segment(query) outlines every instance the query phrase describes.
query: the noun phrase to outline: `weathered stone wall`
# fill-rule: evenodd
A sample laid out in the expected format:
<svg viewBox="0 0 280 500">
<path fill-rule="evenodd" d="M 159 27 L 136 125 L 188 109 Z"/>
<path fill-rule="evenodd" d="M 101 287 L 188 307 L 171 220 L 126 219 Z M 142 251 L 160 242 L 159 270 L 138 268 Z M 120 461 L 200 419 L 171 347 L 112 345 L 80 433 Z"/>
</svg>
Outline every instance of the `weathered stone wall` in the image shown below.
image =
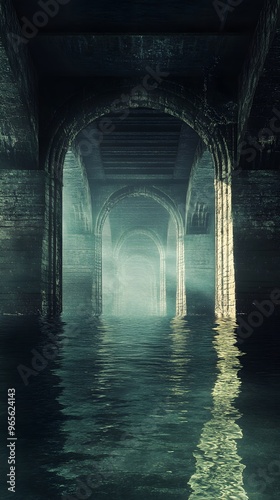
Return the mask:
<svg viewBox="0 0 280 500">
<path fill-rule="evenodd" d="M 82 164 L 70 150 L 66 155 L 63 172 L 63 215 L 64 229 L 66 233 L 83 233 L 92 231 L 92 214 L 91 195 L 88 183 L 87 174 Z"/>
<path fill-rule="evenodd" d="M 0 138 L 0 168 L 38 169 L 38 117 L 36 77 L 26 44 L 14 42 L 20 34 L 19 24 L 12 6 L 11 0 L 0 3 L 0 64 L 1 68 L 0 81 L 0 111 L 1 115 Z"/>
<path fill-rule="evenodd" d="M 188 234 L 185 241 L 186 251 L 186 288 L 187 298 L 188 314 L 214 314 L 215 300 L 215 252 L 214 229 L 213 227 L 210 234 Z"/>
<path fill-rule="evenodd" d="M 92 214 L 91 197 L 86 173 L 83 166 L 75 156 L 74 154 L 69 151 L 66 156 L 63 173 L 63 270 L 62 295 L 63 311 L 69 310 L 73 312 L 79 308 L 90 311 L 92 298 L 94 255 L 94 242 L 92 230 Z"/>
<path fill-rule="evenodd" d="M 237 313 L 249 313 L 255 309 L 253 302 L 269 299 L 271 292 L 276 288 L 280 288 L 280 234 L 279 230 L 280 222 L 280 199 L 279 195 L 280 177 L 280 171 L 247 171 L 233 177 L 233 216 L 234 238 L 234 249 L 236 284 Z"/>
<path fill-rule="evenodd" d="M 5 314 L 38 314 L 42 309 L 43 296 L 42 281 L 42 249 L 44 234 L 45 212 L 46 208 L 45 199 L 45 184 L 46 178 L 44 172 L 38 170 L 38 118 L 36 84 L 36 78 L 26 45 L 15 41 L 20 33 L 19 25 L 12 4 L 11 0 L 0 3 L 0 113 L 1 117 L 0 132 L 0 260 L 1 272 L 0 313 Z"/>
<path fill-rule="evenodd" d="M 0 313 L 5 314 L 37 314 L 41 309 L 42 299 L 41 280 L 42 246 L 44 227 L 45 205 L 45 175 L 43 171 L 0 170 L 0 271 L 1 277 L 0 300 Z"/>
<path fill-rule="evenodd" d="M 190 178 L 186 202 L 186 235 L 185 239 L 186 283 L 187 301 L 189 314 L 214 314 L 215 304 L 215 223 L 214 167 L 212 155 L 200 145 L 197 152 L 197 156 L 194 162 Z"/>
<path fill-rule="evenodd" d="M 91 311 L 92 297 L 92 290 L 93 282 L 92 278 L 94 257 L 93 250 L 94 252 L 92 235 L 87 235 L 78 234 L 74 235 L 68 235 L 64 237 L 63 282 L 63 311 L 69 311 L 74 312 L 78 310 Z"/>
</svg>

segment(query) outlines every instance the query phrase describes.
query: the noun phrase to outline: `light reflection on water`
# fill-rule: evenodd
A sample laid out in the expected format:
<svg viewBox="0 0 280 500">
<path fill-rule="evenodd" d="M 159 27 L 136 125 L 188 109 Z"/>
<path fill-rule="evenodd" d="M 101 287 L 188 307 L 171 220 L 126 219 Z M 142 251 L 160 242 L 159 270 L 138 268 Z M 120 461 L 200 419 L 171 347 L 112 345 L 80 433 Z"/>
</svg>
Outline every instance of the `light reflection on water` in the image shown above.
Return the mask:
<svg viewBox="0 0 280 500">
<path fill-rule="evenodd" d="M 236 440 L 242 438 L 242 432 L 236 421 L 240 416 L 233 403 L 238 395 L 240 384 L 238 377 L 240 352 L 234 345 L 234 336 L 232 325 L 226 324 L 217 327 L 214 337 L 209 324 L 202 320 L 196 320 L 196 332 L 191 322 L 176 318 L 171 320 L 156 319 L 139 321 L 109 319 L 88 325 L 72 338 L 64 350 L 60 367 L 55 371 L 61 380 L 62 393 L 58 400 L 67 419 L 62 428 L 65 439 L 63 454 L 72 458 L 52 471 L 73 483 L 69 491 L 74 495 L 80 480 L 85 482 L 89 476 L 95 483 L 94 492 L 95 498 L 102 499 L 114 492 L 114 498 L 140 499 L 201 498 L 205 500 L 217 498 L 248 499 L 242 485 L 243 466 L 237 452 Z M 198 451 L 194 452 L 195 462 L 192 455 L 198 443 Z"/>
<path fill-rule="evenodd" d="M 220 499 L 245 500 L 249 499 L 243 487 L 243 471 L 245 467 L 237 449 L 237 440 L 242 439 L 242 429 L 236 422 L 241 416 L 239 412 L 235 407 L 235 402 L 240 392 L 241 380 L 237 377 L 241 366 L 239 359 L 241 353 L 235 343 L 234 324 L 224 321 L 215 328 L 217 333 L 213 342 L 218 358 L 217 364 L 218 374 L 212 393 L 213 398 L 212 417 L 203 427 L 201 437 L 197 449 L 194 454 L 196 461 L 196 470 L 189 482 L 193 491 L 189 498 L 191 500 L 211 498 Z"/>
<path fill-rule="evenodd" d="M 248 498 L 243 486 L 244 465 L 239 450 L 242 434 L 237 406 L 241 385 L 239 376 L 241 352 L 235 344 L 234 325 L 226 321 L 218 325 L 202 318 L 177 319 L 155 318 L 139 320 L 112 318 L 97 320 L 84 315 L 77 317 L 63 317 L 64 324 L 56 325 L 56 335 L 69 340 L 60 346 L 58 356 L 37 376 L 31 378 L 27 389 L 19 379 L 9 377 L 9 383 L 16 385 L 18 406 L 19 460 L 18 480 L 21 487 L 20 499 L 43 500 L 77 499 L 82 494 L 85 498 L 125 500 L 217 500 L 221 499 L 244 500 Z M 38 326 L 24 338 L 20 329 L 4 351 L 5 367 L 2 378 L 15 371 L 20 362 L 30 367 L 31 348 L 42 352 L 43 339 Z"/>
</svg>

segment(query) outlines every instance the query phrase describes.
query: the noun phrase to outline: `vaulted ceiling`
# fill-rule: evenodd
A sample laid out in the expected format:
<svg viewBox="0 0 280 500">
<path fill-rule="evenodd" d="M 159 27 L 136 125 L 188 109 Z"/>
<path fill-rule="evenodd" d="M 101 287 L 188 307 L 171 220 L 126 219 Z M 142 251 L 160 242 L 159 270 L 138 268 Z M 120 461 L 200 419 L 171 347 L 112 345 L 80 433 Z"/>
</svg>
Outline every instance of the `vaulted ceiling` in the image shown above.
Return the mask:
<svg viewBox="0 0 280 500">
<path fill-rule="evenodd" d="M 83 147 L 79 150 L 86 168 L 90 184 L 94 184 L 97 178 L 102 178 L 119 180 L 123 179 L 130 180 L 134 179 L 161 180 L 177 177 L 188 179 L 199 139 L 198 135 L 189 127 L 185 125 L 179 120 L 169 115 L 153 110 L 141 109 L 131 109 L 123 120 L 113 114 L 105 115 L 111 122 L 112 132 L 105 135 L 99 145 L 92 146 L 92 154 L 83 154 Z M 78 148 L 83 145 L 84 135 L 83 131 L 78 135 L 76 143 Z M 92 125 L 86 129 L 89 135 L 94 125 Z M 95 126 L 100 129 L 99 124 L 100 120 L 97 120 Z M 182 156 L 184 168 L 181 168 Z"/>
</svg>

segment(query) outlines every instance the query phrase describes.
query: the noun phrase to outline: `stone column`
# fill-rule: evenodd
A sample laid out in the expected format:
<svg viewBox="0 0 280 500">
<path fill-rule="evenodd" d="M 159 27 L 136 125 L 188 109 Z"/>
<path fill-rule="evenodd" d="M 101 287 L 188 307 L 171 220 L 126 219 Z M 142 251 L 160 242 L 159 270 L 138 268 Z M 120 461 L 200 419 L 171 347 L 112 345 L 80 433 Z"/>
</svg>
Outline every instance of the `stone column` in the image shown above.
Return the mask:
<svg viewBox="0 0 280 500">
<path fill-rule="evenodd" d="M 92 301 L 93 310 L 93 314 L 99 317 L 102 313 L 102 234 L 96 233 L 94 237 L 94 255 L 93 278 Z"/>
<path fill-rule="evenodd" d="M 184 235 L 179 234 L 177 237 L 177 259 L 176 263 L 177 271 L 177 280 L 176 303 L 176 316 L 184 317 L 187 313 L 186 299 L 185 280 L 185 260 L 184 239 Z"/>
<path fill-rule="evenodd" d="M 234 318 L 236 315 L 235 292 L 235 279 L 233 253 L 233 237 L 232 214 L 232 206 L 231 185 L 230 180 L 225 181 L 218 178 L 215 181 L 215 230 L 216 252 L 216 275 L 215 298 L 215 312 L 217 317 Z"/>
<path fill-rule="evenodd" d="M 159 311 L 161 316 L 165 316 L 166 314 L 166 268 L 165 255 L 160 254 L 160 294 L 159 298 L 160 302 L 160 311 Z"/>
<path fill-rule="evenodd" d="M 212 151 L 215 167 L 215 179 L 214 183 L 215 199 L 215 235 L 216 257 L 215 309 L 215 313 L 218 318 L 223 318 L 236 319 L 235 280 L 233 246 L 232 194 L 232 171 L 235 155 L 235 145 L 234 138 L 236 134 L 235 125 L 228 125 L 221 130 L 216 132 L 215 140 L 213 144 Z"/>
</svg>

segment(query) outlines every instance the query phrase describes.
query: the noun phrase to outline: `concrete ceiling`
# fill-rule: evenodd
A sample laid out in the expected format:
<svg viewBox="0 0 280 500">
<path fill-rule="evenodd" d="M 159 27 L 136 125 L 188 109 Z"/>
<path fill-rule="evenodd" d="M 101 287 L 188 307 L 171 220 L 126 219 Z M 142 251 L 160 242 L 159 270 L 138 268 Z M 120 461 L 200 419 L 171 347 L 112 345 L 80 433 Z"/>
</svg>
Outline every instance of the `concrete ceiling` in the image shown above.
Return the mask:
<svg viewBox="0 0 280 500">
<path fill-rule="evenodd" d="M 143 179 L 148 180 L 170 180 L 175 178 L 188 180 L 197 146 L 200 139 L 194 130 L 172 116 L 154 110 L 140 109 L 130 109 L 128 116 L 124 120 L 120 120 L 115 114 L 105 115 L 111 122 L 114 129 L 110 134 L 104 136 L 100 144 L 93 148 L 92 154 L 83 157 L 83 163 L 86 169 L 90 185 L 94 187 L 96 179 L 127 180 Z M 83 141 L 83 131 L 78 136 L 76 142 Z M 86 130 L 88 130 L 94 126 L 98 127 L 99 119 Z M 183 169 L 181 164 L 183 160 Z"/>
<path fill-rule="evenodd" d="M 158 67 L 169 73 L 168 80 L 183 82 L 186 88 L 191 87 L 202 95 L 205 89 L 205 81 L 211 76 L 213 92 L 218 93 L 215 103 L 233 101 L 237 99 L 238 79 L 264 0 L 244 0 L 237 6 L 228 11 L 222 23 L 215 6 L 217 2 L 210 0 L 163 0 L 159 1 L 145 0 L 140 1 L 122 0 L 117 2 L 112 0 L 70 0 L 59 7 L 59 12 L 54 16 L 49 16 L 48 21 L 27 43 L 38 77 L 40 108 L 44 122 L 71 96 L 85 88 L 92 87 L 97 94 L 108 80 L 117 82 L 141 77 L 147 73 L 146 67 Z M 149 110 L 131 110 L 129 115 L 122 123 L 118 122 L 113 133 L 105 136 L 97 151 L 84 160 L 89 179 L 98 177 L 95 172 L 99 168 L 99 177 L 110 179 L 142 179 L 145 175 L 149 179 L 185 179 L 187 185 L 190 170 L 198 142 L 198 136 L 188 127 L 177 120 L 162 113 Z M 34 22 L 45 0 L 12 0 L 22 27 L 27 21 Z"/>
<path fill-rule="evenodd" d="M 150 178 L 158 177 L 167 178 L 173 178 L 175 168 L 178 154 L 179 141 L 182 127 L 182 122 L 170 116 L 152 110 L 141 109 L 137 110 L 131 110 L 129 115 L 125 120 L 121 122 L 115 118 L 116 126 L 115 130 L 110 135 L 105 136 L 101 144 L 101 155 L 104 171 L 107 177 L 110 176 L 115 178 L 133 176 L 141 177 L 146 176 Z M 186 176 L 191 167 L 195 150 L 198 142 L 198 136 L 192 129 L 188 127 L 188 153 L 185 158 L 185 170 Z M 112 116 L 112 121 L 114 124 L 114 117 Z"/>
<path fill-rule="evenodd" d="M 210 0 L 177 0 L 173 1 L 167 0 L 142 0 L 138 1 L 124 0 L 104 0 L 100 2 L 89 0 L 71 0 L 61 7 L 60 12 L 41 30 L 45 32 L 56 33 L 88 32 L 92 33 L 129 32 L 175 33 L 198 32 L 220 32 L 220 20 L 214 6 L 214 2 Z M 247 0 L 240 3 L 238 7 L 229 12 L 226 21 L 226 29 L 232 31 L 250 31 L 255 24 L 258 17 L 260 6 L 264 3 L 260 0 Z M 20 17 L 25 16 L 30 19 L 39 9 L 37 0 L 12 0 Z"/>
<path fill-rule="evenodd" d="M 215 8 L 215 2 L 210 0 L 156 1 L 112 1 L 70 0 L 66 5 L 61 5 L 58 14 L 49 18 L 45 26 L 39 28 L 38 35 L 30 38 L 29 47 L 34 63 L 39 75 L 49 76 L 54 75 L 68 77 L 111 76 L 126 77 L 138 75 L 145 71 L 145 65 L 158 63 L 168 69 L 172 76 L 195 78 L 200 77 L 205 69 L 210 68 L 215 64 L 215 71 L 218 77 L 225 75 L 237 75 L 245 56 L 264 0 L 246 0 L 228 13 L 223 24 Z M 31 23 L 41 9 L 37 0 L 13 0 L 20 23 L 23 27 L 27 19 Z"/>
<path fill-rule="evenodd" d="M 146 66 L 153 66 L 157 63 L 175 77 L 201 78 L 204 74 L 205 69 L 217 64 L 216 75 L 220 77 L 227 74 L 234 75 L 241 69 L 242 61 L 242 54 L 250 38 L 248 33 L 238 35 L 234 33 L 223 36 L 219 34 L 211 33 L 204 35 L 200 34 L 164 35 L 126 35 L 101 35 L 85 34 L 69 35 L 55 34 L 42 35 L 30 42 L 30 49 L 37 70 L 42 77 L 46 75 L 50 76 L 78 78 L 87 77 L 127 77 L 143 75 L 146 73 Z"/>
</svg>

